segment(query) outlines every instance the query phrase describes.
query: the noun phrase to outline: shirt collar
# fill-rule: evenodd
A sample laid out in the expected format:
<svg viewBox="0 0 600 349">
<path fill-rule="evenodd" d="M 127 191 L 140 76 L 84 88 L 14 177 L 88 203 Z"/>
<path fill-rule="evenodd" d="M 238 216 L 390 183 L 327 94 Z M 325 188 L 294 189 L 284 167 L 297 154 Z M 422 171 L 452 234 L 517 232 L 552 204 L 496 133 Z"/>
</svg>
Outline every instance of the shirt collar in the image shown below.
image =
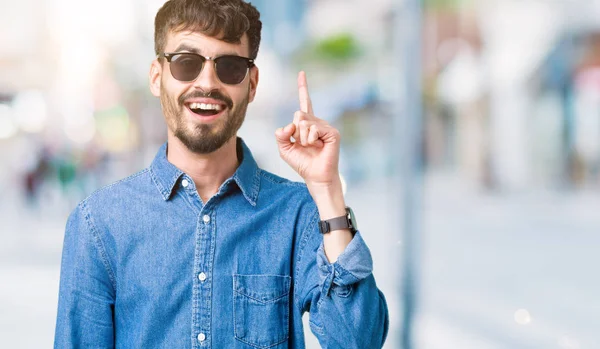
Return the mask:
<svg viewBox="0 0 600 349">
<path fill-rule="evenodd" d="M 256 202 L 258 197 L 260 185 L 260 170 L 252 155 L 250 150 L 242 139 L 238 137 L 237 140 L 237 147 L 238 159 L 241 159 L 241 164 L 233 175 L 233 179 L 237 184 L 246 199 L 252 206 L 256 206 Z"/>
<path fill-rule="evenodd" d="M 241 163 L 232 177 L 224 183 L 227 183 L 233 180 L 241 190 L 245 198 L 252 206 L 256 206 L 260 185 L 260 170 L 249 149 L 243 140 L 237 137 L 237 149 L 238 159 L 241 159 Z M 153 181 L 159 192 L 165 201 L 170 198 L 177 183 L 184 172 L 182 171 L 167 160 L 167 143 L 163 143 L 150 166 L 150 173 Z"/>
</svg>

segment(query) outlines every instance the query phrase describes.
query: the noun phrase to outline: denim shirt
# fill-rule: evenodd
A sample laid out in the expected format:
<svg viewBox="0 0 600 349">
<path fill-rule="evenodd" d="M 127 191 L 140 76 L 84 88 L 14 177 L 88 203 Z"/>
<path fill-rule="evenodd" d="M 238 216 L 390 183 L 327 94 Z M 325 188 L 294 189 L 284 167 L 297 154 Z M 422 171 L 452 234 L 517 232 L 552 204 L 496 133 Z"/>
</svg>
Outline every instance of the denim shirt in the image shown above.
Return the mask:
<svg viewBox="0 0 600 349">
<path fill-rule="evenodd" d="M 215 195 L 203 204 L 192 178 L 167 161 L 167 144 L 163 145 L 149 168 L 94 193 L 78 205 L 68 219 L 63 247 L 57 320 L 54 347 L 59 348 L 305 348 L 302 314 L 309 311 L 310 327 L 323 348 L 380 348 L 385 341 L 389 323 L 386 303 L 373 278 L 371 253 L 358 232 L 335 263 L 329 263 L 324 253 L 322 236 L 318 228 L 319 214 L 305 184 L 288 181 L 259 168 L 246 145 L 238 138 L 238 158 L 242 160 L 234 175 L 223 183 Z"/>
</svg>

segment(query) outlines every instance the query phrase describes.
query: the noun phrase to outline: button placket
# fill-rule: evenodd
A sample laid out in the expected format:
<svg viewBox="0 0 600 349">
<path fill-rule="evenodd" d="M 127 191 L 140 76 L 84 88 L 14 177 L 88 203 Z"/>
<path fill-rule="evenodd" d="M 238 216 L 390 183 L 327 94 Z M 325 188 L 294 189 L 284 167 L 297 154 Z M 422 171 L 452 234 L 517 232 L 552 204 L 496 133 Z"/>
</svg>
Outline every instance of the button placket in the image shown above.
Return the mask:
<svg viewBox="0 0 600 349">
<path fill-rule="evenodd" d="M 198 307 L 194 314 L 194 331 L 196 334 L 196 348 L 205 348 L 211 345 L 208 339 L 212 331 L 211 324 L 211 305 L 212 285 L 209 281 L 210 273 L 210 268 L 214 254 L 214 237 L 213 230 L 215 229 L 212 218 L 213 209 L 208 201 L 201 209 L 198 221 L 197 230 L 197 244 L 195 261 L 196 265 L 195 272 L 194 290 L 195 290 L 194 298 L 198 303 Z M 194 184 L 190 183 L 190 186 Z"/>
<path fill-rule="evenodd" d="M 202 272 L 198 275 L 198 279 L 202 282 L 206 280 L 207 278 L 206 274 L 203 272 Z"/>
</svg>

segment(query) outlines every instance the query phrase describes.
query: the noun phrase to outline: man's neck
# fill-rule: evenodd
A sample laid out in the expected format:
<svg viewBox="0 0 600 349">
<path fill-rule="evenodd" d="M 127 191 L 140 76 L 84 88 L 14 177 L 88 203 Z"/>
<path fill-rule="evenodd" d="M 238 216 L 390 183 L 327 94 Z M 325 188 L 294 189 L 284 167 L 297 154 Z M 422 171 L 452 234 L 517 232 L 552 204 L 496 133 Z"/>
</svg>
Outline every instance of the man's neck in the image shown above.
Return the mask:
<svg viewBox="0 0 600 349">
<path fill-rule="evenodd" d="M 234 136 L 220 148 L 214 152 L 209 154 L 197 154 L 191 151 L 176 137 L 169 135 L 168 142 L 168 152 L 167 157 L 168 161 L 191 177 L 202 200 L 205 203 L 215 194 L 223 183 L 234 174 L 239 165 L 236 145 L 238 139 Z"/>
</svg>

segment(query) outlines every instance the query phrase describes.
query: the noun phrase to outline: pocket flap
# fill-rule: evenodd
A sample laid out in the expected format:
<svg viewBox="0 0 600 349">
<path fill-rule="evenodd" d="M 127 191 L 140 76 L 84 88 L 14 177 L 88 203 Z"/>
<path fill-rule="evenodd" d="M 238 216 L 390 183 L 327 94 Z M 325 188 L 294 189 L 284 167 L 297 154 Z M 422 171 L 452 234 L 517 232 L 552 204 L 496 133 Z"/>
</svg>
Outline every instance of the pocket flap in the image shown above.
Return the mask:
<svg viewBox="0 0 600 349">
<path fill-rule="evenodd" d="M 233 285 L 234 291 L 262 303 L 274 301 L 282 297 L 289 295 L 291 283 L 291 276 L 275 275 L 235 275 L 233 275 Z"/>
</svg>

